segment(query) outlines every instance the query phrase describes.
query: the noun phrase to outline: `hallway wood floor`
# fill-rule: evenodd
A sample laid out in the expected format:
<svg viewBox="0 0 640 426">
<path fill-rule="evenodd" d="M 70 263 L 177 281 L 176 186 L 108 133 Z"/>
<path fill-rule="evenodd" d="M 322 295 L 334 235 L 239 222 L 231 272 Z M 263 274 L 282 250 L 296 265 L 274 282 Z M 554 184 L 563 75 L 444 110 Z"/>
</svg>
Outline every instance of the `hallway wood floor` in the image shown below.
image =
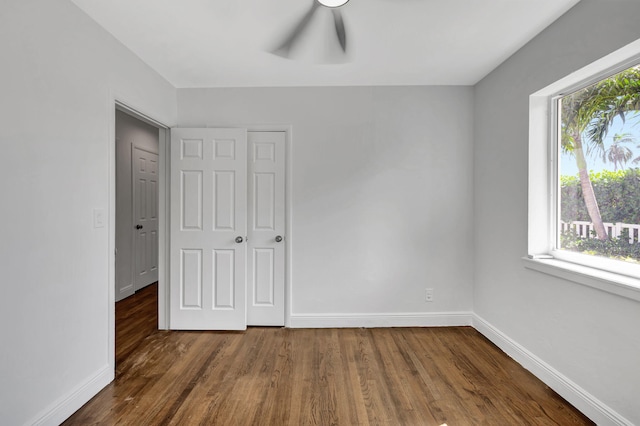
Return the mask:
<svg viewBox="0 0 640 426">
<path fill-rule="evenodd" d="M 116 379 L 70 418 L 63 425 L 431 425 L 589 425 L 594 424 L 473 329 L 468 327 L 365 329 L 311 329 L 251 328 L 244 332 L 175 332 L 157 331 L 157 288 L 154 284 L 116 305 Z"/>
</svg>

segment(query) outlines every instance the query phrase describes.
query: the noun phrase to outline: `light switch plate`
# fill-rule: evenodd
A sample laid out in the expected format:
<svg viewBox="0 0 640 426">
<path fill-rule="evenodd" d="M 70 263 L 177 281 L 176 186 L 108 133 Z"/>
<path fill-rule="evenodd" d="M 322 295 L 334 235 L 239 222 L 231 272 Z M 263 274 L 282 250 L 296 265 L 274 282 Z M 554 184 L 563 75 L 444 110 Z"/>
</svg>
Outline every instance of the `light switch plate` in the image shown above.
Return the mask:
<svg viewBox="0 0 640 426">
<path fill-rule="evenodd" d="M 94 228 L 101 228 L 105 227 L 106 223 L 106 217 L 104 209 L 98 208 L 94 209 L 93 210 L 93 224 Z"/>
</svg>

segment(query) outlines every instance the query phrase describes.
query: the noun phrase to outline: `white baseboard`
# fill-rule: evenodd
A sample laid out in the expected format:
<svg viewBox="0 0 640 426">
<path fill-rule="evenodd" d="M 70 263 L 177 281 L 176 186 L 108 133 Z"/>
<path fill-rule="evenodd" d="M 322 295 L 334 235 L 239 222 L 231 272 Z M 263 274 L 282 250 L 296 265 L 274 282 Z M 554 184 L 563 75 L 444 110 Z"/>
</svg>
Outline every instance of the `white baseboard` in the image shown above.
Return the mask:
<svg viewBox="0 0 640 426">
<path fill-rule="evenodd" d="M 579 410 L 597 424 L 601 426 L 634 426 L 631 422 L 619 414 L 555 369 L 533 354 L 476 314 L 473 314 L 472 326 L 502 350 Z"/>
<path fill-rule="evenodd" d="M 58 426 L 93 397 L 113 380 L 114 376 L 114 370 L 108 366 L 105 366 L 82 384 L 78 386 L 66 395 L 62 397 L 55 403 L 38 416 L 30 424 L 40 426 Z"/>
<path fill-rule="evenodd" d="M 363 327 L 367 328 L 382 327 L 428 327 L 451 326 L 468 326 L 472 325 L 472 312 L 443 312 L 439 313 L 387 313 L 339 314 L 330 313 L 324 314 L 292 314 L 289 320 L 288 327 L 293 328 L 359 328 Z"/>
</svg>

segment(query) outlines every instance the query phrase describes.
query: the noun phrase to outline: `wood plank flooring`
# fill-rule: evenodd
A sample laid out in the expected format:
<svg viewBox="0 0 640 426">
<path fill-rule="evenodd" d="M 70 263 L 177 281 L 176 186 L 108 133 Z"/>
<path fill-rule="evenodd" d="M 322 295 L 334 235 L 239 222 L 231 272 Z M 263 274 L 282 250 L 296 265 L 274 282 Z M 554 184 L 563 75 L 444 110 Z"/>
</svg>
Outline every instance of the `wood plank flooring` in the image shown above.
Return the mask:
<svg viewBox="0 0 640 426">
<path fill-rule="evenodd" d="M 157 287 L 151 286 L 116 305 L 116 380 L 67 420 L 64 425 L 425 425 L 589 425 L 593 423 L 473 329 L 468 327 L 367 329 L 313 329 L 251 328 L 245 332 L 168 332 L 156 330 Z"/>
</svg>

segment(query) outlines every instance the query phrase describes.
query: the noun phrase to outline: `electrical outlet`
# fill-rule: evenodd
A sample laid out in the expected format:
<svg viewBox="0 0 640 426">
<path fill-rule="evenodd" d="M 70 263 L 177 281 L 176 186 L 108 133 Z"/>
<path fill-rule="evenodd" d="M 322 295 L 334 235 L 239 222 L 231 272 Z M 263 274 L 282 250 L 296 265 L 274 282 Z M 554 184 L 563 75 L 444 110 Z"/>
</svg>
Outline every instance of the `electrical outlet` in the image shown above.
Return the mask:
<svg viewBox="0 0 640 426">
<path fill-rule="evenodd" d="M 433 302 L 434 298 L 434 292 L 433 288 L 426 288 L 425 297 L 425 301 L 428 302 Z"/>
</svg>

